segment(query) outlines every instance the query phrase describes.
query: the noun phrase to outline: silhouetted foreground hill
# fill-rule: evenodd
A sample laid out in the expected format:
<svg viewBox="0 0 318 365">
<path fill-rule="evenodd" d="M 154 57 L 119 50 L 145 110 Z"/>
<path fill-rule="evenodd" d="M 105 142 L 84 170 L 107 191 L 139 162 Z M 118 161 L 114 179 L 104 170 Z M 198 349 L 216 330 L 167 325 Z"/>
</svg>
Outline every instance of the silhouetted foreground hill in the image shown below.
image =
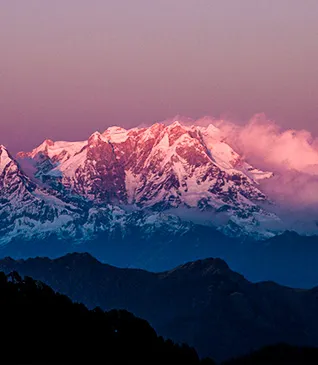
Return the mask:
<svg viewBox="0 0 318 365">
<path fill-rule="evenodd" d="M 57 259 L 39 258 L 15 261 L 9 258 L 0 261 L 0 269 L 8 273 L 16 270 L 22 275 L 29 275 L 50 285 L 53 289 L 69 296 L 72 300 L 83 303 L 91 309 L 98 306 L 105 310 L 118 309 L 125 309 L 137 316 L 146 319 L 155 329 L 159 335 L 169 338 L 179 343 L 185 342 L 196 349 L 200 356 L 209 356 L 219 361 L 246 354 L 263 346 L 284 342 L 300 346 L 318 346 L 318 288 L 308 290 L 294 289 L 278 285 L 272 282 L 252 283 L 239 274 L 232 271 L 222 259 L 207 259 L 188 263 L 163 273 L 155 273 L 134 269 L 121 269 L 101 263 L 88 254 L 73 253 Z"/>
<path fill-rule="evenodd" d="M 63 295 L 56 293 L 49 287 L 28 277 L 22 279 L 15 271 L 8 276 L 0 272 L 0 310 L 1 332 L 0 363 L 7 364 L 129 364 L 199 364 L 200 362 L 195 350 L 186 345 L 179 346 L 158 336 L 151 326 L 144 320 L 138 318 L 126 311 L 116 311 L 104 312 L 98 308 L 90 311 L 82 304 L 73 303 L 70 299 Z"/>
</svg>

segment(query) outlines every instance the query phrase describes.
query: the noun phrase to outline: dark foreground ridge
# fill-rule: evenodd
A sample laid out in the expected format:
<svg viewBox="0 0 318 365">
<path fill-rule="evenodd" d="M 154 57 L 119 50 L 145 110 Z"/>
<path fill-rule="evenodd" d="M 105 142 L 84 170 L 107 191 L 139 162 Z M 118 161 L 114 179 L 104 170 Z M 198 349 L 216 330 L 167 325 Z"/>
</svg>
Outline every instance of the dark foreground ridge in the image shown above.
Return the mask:
<svg viewBox="0 0 318 365">
<path fill-rule="evenodd" d="M 122 269 L 102 263 L 87 253 L 72 253 L 57 259 L 41 258 L 14 261 L 11 257 L 0 261 L 0 269 L 6 273 L 16 271 L 23 275 L 28 275 L 47 284 L 55 290 L 70 297 L 74 301 L 83 303 L 90 309 L 98 307 L 108 311 L 114 309 L 124 309 L 149 322 L 159 335 L 179 343 L 186 343 L 195 348 L 201 357 L 210 357 L 218 361 L 223 361 L 249 353 L 262 347 L 279 343 L 287 343 L 297 346 L 318 347 L 318 288 L 307 290 L 297 289 L 281 286 L 273 282 L 252 283 L 239 274 L 231 270 L 223 260 L 210 258 L 187 263 L 172 270 L 160 273 L 154 273 L 137 269 Z M 73 336 L 67 335 L 67 341 L 71 340 Z"/>
<path fill-rule="evenodd" d="M 158 336 L 151 326 L 144 320 L 138 318 L 125 310 L 105 312 L 98 308 L 89 311 L 83 304 L 74 303 L 66 296 L 56 293 L 48 286 L 29 277 L 21 278 L 16 271 L 7 276 L 1 271 L 0 276 L 0 297 L 1 331 L 3 335 L 1 340 L 0 363 L 5 364 L 137 364 L 199 364 L 200 360 L 195 350 L 186 345 L 179 346 L 170 341 Z M 207 359 L 203 362 L 207 364 L 214 362 Z"/>
</svg>

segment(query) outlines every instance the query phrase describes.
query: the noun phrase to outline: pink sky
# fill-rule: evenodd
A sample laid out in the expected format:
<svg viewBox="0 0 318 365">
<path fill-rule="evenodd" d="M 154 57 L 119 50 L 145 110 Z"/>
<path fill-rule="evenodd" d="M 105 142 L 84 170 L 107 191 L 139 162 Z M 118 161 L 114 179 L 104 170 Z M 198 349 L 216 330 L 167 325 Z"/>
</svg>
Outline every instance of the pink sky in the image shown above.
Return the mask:
<svg viewBox="0 0 318 365">
<path fill-rule="evenodd" d="M 216 116 L 229 114 L 240 120 L 248 119 L 255 113 L 263 112 L 286 128 L 307 129 L 318 135 L 318 0 L 133 0 L 0 0 L 0 112 L 1 142 L 13 150 L 30 149 L 46 138 L 74 140 L 85 139 L 96 130 L 102 131 L 113 124 L 129 127 L 165 119 L 178 114 L 196 118 L 206 115 Z"/>
</svg>

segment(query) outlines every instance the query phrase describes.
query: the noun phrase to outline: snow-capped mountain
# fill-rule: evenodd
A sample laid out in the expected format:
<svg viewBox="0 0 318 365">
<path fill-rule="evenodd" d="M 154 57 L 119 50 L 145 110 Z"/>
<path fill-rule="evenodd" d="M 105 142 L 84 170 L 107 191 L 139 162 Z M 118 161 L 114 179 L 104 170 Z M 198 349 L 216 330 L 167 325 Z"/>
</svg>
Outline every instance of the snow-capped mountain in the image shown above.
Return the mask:
<svg viewBox="0 0 318 365">
<path fill-rule="evenodd" d="M 53 230 L 58 230 L 66 226 L 75 218 L 77 218 L 79 211 L 76 207 L 62 200 L 53 190 L 41 188 L 34 183 L 30 179 L 21 169 L 18 163 L 12 157 L 4 146 L 0 146 L 0 211 L 1 223 L 0 227 L 1 241 L 7 241 L 14 237 L 22 235 L 28 237 L 36 232 L 40 235 Z"/>
<path fill-rule="evenodd" d="M 87 141 L 73 142 L 55 142 L 47 140 L 30 152 L 20 152 L 15 160 L 4 146 L 0 146 L 0 188 L 1 244 L 7 243 L 13 239 L 39 239 L 53 234 L 64 239 L 80 242 L 90 239 L 102 231 L 112 236 L 116 232 L 124 237 L 137 226 L 143 236 L 151 237 L 159 230 L 179 235 L 189 232 L 197 224 L 213 226 L 229 235 L 252 235 L 259 238 L 273 235 L 268 226 L 280 219 L 265 209 L 270 203 L 259 187 L 259 180 L 269 178 L 273 174 L 255 169 L 246 162 L 221 138 L 220 132 L 213 124 L 207 127 L 185 126 L 175 122 L 169 126 L 158 123 L 146 128 L 135 128 L 128 130 L 118 127 L 109 127 L 104 133 L 94 132 Z"/>
<path fill-rule="evenodd" d="M 76 223 L 67 221 L 69 235 L 74 235 L 74 230 L 93 232 L 107 230 L 114 225 L 123 227 L 127 224 L 144 224 L 165 221 L 167 216 L 174 220 L 197 222 L 216 226 L 223 231 L 232 235 L 250 234 L 262 236 L 267 236 L 273 234 L 267 229 L 271 221 L 278 221 L 277 217 L 260 206 L 270 203 L 259 187 L 259 180 L 272 177 L 271 173 L 258 170 L 247 163 L 226 143 L 222 139 L 219 129 L 211 124 L 207 127 L 191 126 L 187 127 L 177 122 L 167 125 L 157 123 L 147 128 L 135 128 L 127 130 L 119 127 L 109 127 L 104 133 L 94 132 L 87 141 L 73 142 L 55 142 L 47 140 L 30 152 L 20 152 L 17 156 L 18 163 L 27 174 L 24 179 L 38 191 L 48 191 L 63 201 L 72 202 L 75 210 L 81 210 L 82 226 L 70 229 Z M 135 223 L 136 211 L 138 218 Z"/>
</svg>

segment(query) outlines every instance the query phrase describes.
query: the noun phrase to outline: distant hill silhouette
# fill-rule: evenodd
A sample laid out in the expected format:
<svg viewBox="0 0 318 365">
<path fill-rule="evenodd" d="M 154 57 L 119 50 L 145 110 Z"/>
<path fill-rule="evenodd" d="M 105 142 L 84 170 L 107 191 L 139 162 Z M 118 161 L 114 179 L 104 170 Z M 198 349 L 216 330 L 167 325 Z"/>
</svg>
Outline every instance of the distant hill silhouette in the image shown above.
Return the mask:
<svg viewBox="0 0 318 365">
<path fill-rule="evenodd" d="M 98 306 L 105 310 L 123 309 L 133 313 L 137 316 L 146 319 L 154 327 L 158 334 L 179 343 L 187 343 L 195 348 L 201 357 L 208 356 L 220 361 L 249 353 L 264 346 L 283 342 L 300 346 L 318 346 L 318 288 L 307 290 L 287 288 L 272 282 L 251 283 L 241 275 L 231 270 L 224 260 L 218 259 L 206 259 L 187 263 L 172 270 L 160 273 L 153 273 L 137 269 L 121 269 L 101 263 L 88 253 L 72 253 L 57 259 L 39 258 L 16 261 L 10 258 L 0 260 L 0 269 L 7 273 L 15 271 L 42 281 L 58 291 L 69 296 L 72 300 L 83 303 L 92 309 Z"/>
<path fill-rule="evenodd" d="M 83 253 L 88 252 L 100 261 L 118 267 L 128 267 L 139 268 L 154 272 L 170 270 L 183 263 L 211 257 L 219 257 L 225 260 L 233 270 L 241 273 L 249 280 L 254 282 L 268 280 L 274 281 L 282 285 L 305 288 L 311 288 L 318 285 L 318 236 L 303 236 L 291 231 L 287 231 L 282 234 L 263 241 L 258 241 L 247 239 L 243 241 L 229 237 L 211 227 L 198 225 L 194 225 L 191 230 L 178 235 L 173 231 L 162 228 L 150 238 L 143 235 L 141 231 L 135 228 L 129 231 L 122 237 L 119 233 L 110 238 L 105 234 L 101 233 L 95 238 L 84 243 L 73 245 L 66 240 L 60 240 L 56 235 L 29 241 L 22 238 L 12 240 L 8 245 L 0 245 L 0 259 L 11 257 L 18 260 L 36 256 L 58 258 L 74 251 Z"/>
</svg>

